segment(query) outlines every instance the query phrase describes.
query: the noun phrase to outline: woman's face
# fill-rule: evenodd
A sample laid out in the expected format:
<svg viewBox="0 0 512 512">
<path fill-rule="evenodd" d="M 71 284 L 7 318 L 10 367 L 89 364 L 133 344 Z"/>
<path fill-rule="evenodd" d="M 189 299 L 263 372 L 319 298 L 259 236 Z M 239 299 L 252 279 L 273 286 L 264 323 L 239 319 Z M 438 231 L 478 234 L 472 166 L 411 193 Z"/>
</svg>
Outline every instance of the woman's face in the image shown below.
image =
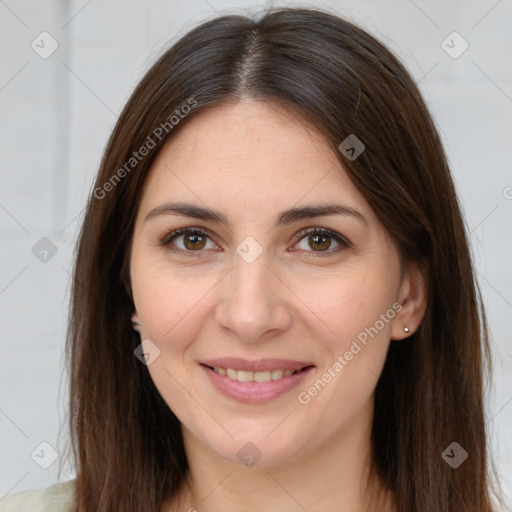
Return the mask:
<svg viewBox="0 0 512 512">
<path fill-rule="evenodd" d="M 235 105 L 218 106 L 195 117 L 177 131 L 159 153 L 146 180 L 134 231 L 130 271 L 136 314 L 151 377 L 164 400 L 181 421 L 186 436 L 220 456 L 239 463 L 268 465 L 297 460 L 358 425 L 368 427 L 373 409 L 373 392 L 384 363 L 390 339 L 405 337 L 401 303 L 407 293 L 407 277 L 401 281 L 398 252 L 389 235 L 323 139 L 304 123 L 267 103 L 246 100 Z M 172 235 L 175 230 L 191 230 Z"/>
</svg>

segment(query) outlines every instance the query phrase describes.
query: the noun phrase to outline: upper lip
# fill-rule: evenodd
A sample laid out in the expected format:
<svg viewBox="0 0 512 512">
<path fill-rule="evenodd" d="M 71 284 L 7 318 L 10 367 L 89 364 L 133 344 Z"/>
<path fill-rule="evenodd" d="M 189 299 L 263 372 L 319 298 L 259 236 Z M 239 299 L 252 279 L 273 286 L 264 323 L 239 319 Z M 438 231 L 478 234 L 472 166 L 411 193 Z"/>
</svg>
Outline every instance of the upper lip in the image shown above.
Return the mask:
<svg viewBox="0 0 512 512">
<path fill-rule="evenodd" d="M 312 362 L 306 362 L 294 360 L 272 358 L 255 360 L 251 361 L 239 358 L 229 357 L 224 358 L 216 358 L 202 361 L 201 364 L 212 367 L 230 368 L 231 369 L 246 371 L 268 371 L 277 369 L 290 370 L 300 370 L 308 366 L 313 366 Z"/>
</svg>

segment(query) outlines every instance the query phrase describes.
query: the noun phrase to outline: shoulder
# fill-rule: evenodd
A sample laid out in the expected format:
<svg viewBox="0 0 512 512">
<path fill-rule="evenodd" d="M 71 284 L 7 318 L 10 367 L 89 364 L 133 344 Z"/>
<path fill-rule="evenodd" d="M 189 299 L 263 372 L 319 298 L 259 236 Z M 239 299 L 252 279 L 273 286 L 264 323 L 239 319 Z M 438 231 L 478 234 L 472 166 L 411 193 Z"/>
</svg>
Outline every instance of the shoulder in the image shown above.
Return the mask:
<svg viewBox="0 0 512 512">
<path fill-rule="evenodd" d="M 75 480 L 57 483 L 45 488 L 21 491 L 10 493 L 4 496 L 0 496 L 0 512 L 72 512 L 75 486 Z"/>
</svg>

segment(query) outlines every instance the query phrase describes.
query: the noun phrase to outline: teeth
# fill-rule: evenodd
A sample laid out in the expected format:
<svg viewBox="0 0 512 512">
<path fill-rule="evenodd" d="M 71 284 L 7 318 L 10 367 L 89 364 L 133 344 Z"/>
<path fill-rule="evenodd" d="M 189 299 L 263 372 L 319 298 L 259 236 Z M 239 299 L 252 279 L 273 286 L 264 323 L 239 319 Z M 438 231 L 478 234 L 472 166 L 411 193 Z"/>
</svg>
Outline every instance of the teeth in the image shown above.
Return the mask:
<svg viewBox="0 0 512 512">
<path fill-rule="evenodd" d="M 259 372 L 254 372 L 254 375 L 253 380 L 256 382 L 269 382 L 272 380 L 270 371 L 263 371 Z"/>
<path fill-rule="evenodd" d="M 232 369 L 228 368 L 230 369 L 226 369 L 227 373 L 227 377 L 233 380 L 238 380 L 238 373 L 236 370 Z"/>
<path fill-rule="evenodd" d="M 254 372 L 250 371 L 241 371 L 241 370 L 237 372 L 238 374 L 237 380 L 241 382 L 250 382 L 254 380 Z"/>
<path fill-rule="evenodd" d="M 275 370 L 272 370 L 271 374 L 272 376 L 272 380 L 278 380 L 283 377 L 284 373 L 284 370 L 280 370 L 279 369 Z"/>
<path fill-rule="evenodd" d="M 273 380 L 278 380 L 284 377 L 292 375 L 298 371 L 296 370 L 289 370 L 277 369 L 269 371 L 259 371 L 257 372 L 241 370 L 237 370 L 229 368 L 214 367 L 213 370 L 220 375 L 226 376 L 232 380 L 237 380 L 240 382 L 269 382 Z"/>
</svg>

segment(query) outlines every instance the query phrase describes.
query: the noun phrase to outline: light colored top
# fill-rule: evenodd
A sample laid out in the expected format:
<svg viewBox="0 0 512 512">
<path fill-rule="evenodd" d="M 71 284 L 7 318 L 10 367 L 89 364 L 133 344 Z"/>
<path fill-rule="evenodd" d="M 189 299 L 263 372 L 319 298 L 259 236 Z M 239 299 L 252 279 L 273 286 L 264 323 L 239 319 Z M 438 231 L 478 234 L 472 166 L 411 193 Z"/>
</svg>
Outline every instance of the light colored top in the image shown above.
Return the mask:
<svg viewBox="0 0 512 512">
<path fill-rule="evenodd" d="M 57 483 L 45 488 L 13 492 L 0 497 L 0 512 L 72 512 L 75 484 L 75 479 L 69 481 Z"/>
</svg>

